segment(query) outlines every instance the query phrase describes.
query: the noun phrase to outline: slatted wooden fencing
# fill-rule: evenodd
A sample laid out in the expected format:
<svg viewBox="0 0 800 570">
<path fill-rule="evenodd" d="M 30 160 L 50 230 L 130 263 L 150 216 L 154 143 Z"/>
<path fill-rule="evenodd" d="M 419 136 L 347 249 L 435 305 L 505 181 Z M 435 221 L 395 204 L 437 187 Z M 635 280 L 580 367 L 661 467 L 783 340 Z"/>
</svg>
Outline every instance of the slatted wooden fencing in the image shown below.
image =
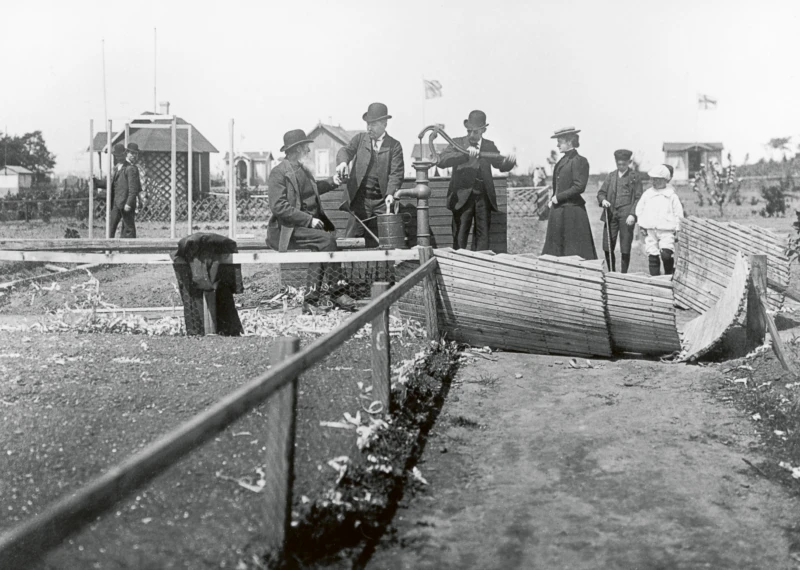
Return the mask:
<svg viewBox="0 0 800 570">
<path fill-rule="evenodd" d="M 431 196 L 429 200 L 429 209 L 431 236 L 431 245 L 436 248 L 452 247 L 452 212 L 446 208 L 446 195 L 450 179 L 443 177 L 430 179 Z M 489 249 L 498 253 L 507 252 L 507 213 L 508 209 L 507 190 L 507 178 L 497 176 L 494 181 L 499 212 L 493 212 L 491 218 Z M 343 199 L 343 190 L 338 190 L 320 196 L 326 213 L 336 227 L 338 236 L 343 237 L 350 214 L 339 209 Z M 410 220 L 406 225 L 406 233 L 409 247 L 416 245 L 417 226 L 416 199 L 404 197 L 401 201 L 400 211 L 410 214 Z M 401 188 L 414 188 L 415 178 L 406 178 Z"/>
<path fill-rule="evenodd" d="M 608 272 L 604 274 L 608 323 L 614 351 L 658 355 L 668 354 L 679 351 L 681 347 L 680 339 L 677 328 L 674 302 L 673 285 L 669 277 L 652 277 L 643 275 Z"/>
<path fill-rule="evenodd" d="M 530 352 L 586 356 L 611 356 L 611 345 L 605 318 L 602 262 L 544 256 L 535 259 L 510 255 L 491 255 L 462 250 L 438 249 L 434 253 L 439 262 L 437 297 L 439 327 L 448 338 L 478 346 L 487 345 L 497 348 Z"/>
<path fill-rule="evenodd" d="M 722 296 L 732 278 L 738 252 L 748 255 L 768 255 L 768 301 L 770 310 L 777 310 L 782 307 L 790 276 L 789 261 L 785 254 L 785 246 L 777 235 L 766 229 L 729 222 L 725 223 L 699 218 L 687 218 L 682 222 L 678 237 L 678 248 L 674 282 L 676 303 L 681 307 L 703 312 L 712 307 Z"/>
</svg>

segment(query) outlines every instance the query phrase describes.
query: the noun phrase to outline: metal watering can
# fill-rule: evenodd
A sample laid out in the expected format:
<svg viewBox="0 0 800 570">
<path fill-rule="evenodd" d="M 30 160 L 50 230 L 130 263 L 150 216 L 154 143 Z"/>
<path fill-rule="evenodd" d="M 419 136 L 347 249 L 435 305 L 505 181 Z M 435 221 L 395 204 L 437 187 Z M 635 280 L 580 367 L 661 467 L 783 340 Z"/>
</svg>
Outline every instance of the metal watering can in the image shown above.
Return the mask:
<svg viewBox="0 0 800 570">
<path fill-rule="evenodd" d="M 399 212 L 399 200 L 394 200 L 394 212 L 392 212 L 392 206 L 387 203 L 385 214 L 379 214 L 373 217 L 362 220 L 353 214 L 353 215 L 370 235 L 378 242 L 381 249 L 408 249 L 405 224 L 411 220 L 411 216 L 408 212 L 402 213 Z M 366 226 L 365 222 L 373 219 L 377 219 L 378 236 L 377 236 Z"/>
</svg>

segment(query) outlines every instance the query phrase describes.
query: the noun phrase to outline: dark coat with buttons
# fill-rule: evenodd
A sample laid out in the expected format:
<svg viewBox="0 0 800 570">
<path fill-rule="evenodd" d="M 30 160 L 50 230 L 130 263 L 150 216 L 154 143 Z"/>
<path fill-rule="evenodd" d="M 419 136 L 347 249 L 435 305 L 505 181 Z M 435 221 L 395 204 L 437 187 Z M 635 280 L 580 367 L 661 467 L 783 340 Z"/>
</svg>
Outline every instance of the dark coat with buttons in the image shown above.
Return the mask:
<svg viewBox="0 0 800 570">
<path fill-rule="evenodd" d="M 618 177 L 618 170 L 614 170 L 606 178 L 597 194 L 598 205 L 602 206 L 603 200 L 607 200 L 611 205 L 611 209 L 615 217 L 623 219 L 635 214 L 636 206 L 643 193 L 642 185 L 639 173 L 629 169 L 622 177 Z M 604 207 L 601 217 L 601 221 L 606 221 L 606 210 Z"/>
<path fill-rule="evenodd" d="M 355 197 L 367 173 L 372 154 L 372 141 L 368 133 L 363 132 L 355 135 L 348 144 L 340 149 L 337 154 L 336 161 L 337 165 L 343 163 L 352 164 L 344 201 L 339 209 L 350 211 L 350 204 Z M 401 143 L 387 134 L 375 156 L 375 173 L 378 179 L 383 196 L 392 195 L 402 186 L 404 177 L 404 161 Z"/>
<path fill-rule="evenodd" d="M 287 251 L 295 227 L 311 227 L 313 216 L 302 209 L 302 201 L 297 177 L 288 161 L 284 160 L 271 171 L 268 182 L 269 203 L 272 214 L 268 223 L 268 228 L 280 229 L 279 251 Z M 336 188 L 332 178 L 316 181 L 311 173 L 306 170 L 306 176 L 316 195 L 318 217 L 324 224 L 325 231 L 335 231 L 335 227 L 325 213 L 319 196 Z"/>
<path fill-rule="evenodd" d="M 492 211 L 498 211 L 495 189 L 492 172 L 492 166 L 503 172 L 509 172 L 515 165 L 502 157 L 493 141 L 483 138 L 480 147 L 481 152 L 495 153 L 499 156 L 491 158 L 481 157 L 473 158 L 457 150 L 453 145 L 449 145 L 440 156 L 437 166 L 441 168 L 453 168 L 451 179 L 448 188 L 446 206 L 452 211 L 458 211 L 465 205 L 471 193 L 479 172 L 490 203 Z M 453 139 L 456 144 L 463 148 L 468 148 L 470 144 L 468 136 Z"/>
<path fill-rule="evenodd" d="M 137 197 L 141 190 L 141 185 L 139 171 L 137 167 L 123 160 L 121 168 L 117 169 L 115 164 L 112 182 L 111 203 L 116 207 L 121 210 L 127 205 L 131 210 L 135 210 Z M 105 178 L 95 180 L 95 187 L 106 189 L 107 183 Z"/>
</svg>

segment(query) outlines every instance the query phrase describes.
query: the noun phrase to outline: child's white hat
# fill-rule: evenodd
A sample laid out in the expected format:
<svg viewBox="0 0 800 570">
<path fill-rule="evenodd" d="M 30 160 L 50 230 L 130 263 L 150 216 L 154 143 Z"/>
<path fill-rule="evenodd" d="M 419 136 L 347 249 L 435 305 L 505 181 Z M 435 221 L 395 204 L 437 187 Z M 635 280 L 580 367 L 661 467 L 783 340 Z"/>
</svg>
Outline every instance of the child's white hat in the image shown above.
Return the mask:
<svg viewBox="0 0 800 570">
<path fill-rule="evenodd" d="M 661 178 L 669 181 L 671 177 L 669 171 L 665 165 L 658 165 L 654 167 L 647 173 L 650 178 Z"/>
</svg>

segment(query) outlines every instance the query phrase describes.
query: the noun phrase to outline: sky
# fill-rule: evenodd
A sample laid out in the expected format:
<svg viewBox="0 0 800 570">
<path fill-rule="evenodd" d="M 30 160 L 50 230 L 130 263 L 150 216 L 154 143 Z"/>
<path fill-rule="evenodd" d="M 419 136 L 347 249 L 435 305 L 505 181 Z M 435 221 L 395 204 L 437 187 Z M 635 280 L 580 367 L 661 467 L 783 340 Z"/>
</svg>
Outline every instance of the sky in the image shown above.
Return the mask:
<svg viewBox="0 0 800 570">
<path fill-rule="evenodd" d="M 490 125 L 484 137 L 495 141 L 502 152 L 516 151 L 520 172 L 544 164 L 555 143 L 549 136 L 560 127 L 581 128 L 581 153 L 589 159 L 593 173 L 614 169 L 613 150 L 628 147 L 644 168 L 663 161 L 662 142 L 721 141 L 737 163 L 770 155 L 765 143 L 772 137 L 795 136 L 794 144 L 800 143 L 800 76 L 795 35 L 800 23 L 800 3 L 795 0 L 600 0 L 387 1 L 337 0 L 190 2 L 182 0 L 115 2 L 43 0 L 5 6 L 0 29 L 0 128 L 15 136 L 41 129 L 50 150 L 57 155 L 56 173 L 88 171 L 89 120 L 102 131 L 106 114 L 117 126 L 144 111 L 154 111 L 154 67 L 158 101 L 169 100 L 173 112 L 192 123 L 222 152 L 211 160 L 218 169 L 229 144 L 229 122 L 233 118 L 235 151 L 279 150 L 284 132 L 298 127 L 308 132 L 321 120 L 352 130 L 365 128 L 361 117 L 373 100 L 386 103 L 392 116 L 387 131 L 401 142 L 408 158 L 423 124 L 442 123 L 450 136 L 464 136 L 463 121 L 473 108 L 485 111 Z M 424 100 L 423 78 L 440 81 L 443 97 Z M 716 110 L 698 111 L 697 94 L 705 94 L 719 101 Z"/>
</svg>

